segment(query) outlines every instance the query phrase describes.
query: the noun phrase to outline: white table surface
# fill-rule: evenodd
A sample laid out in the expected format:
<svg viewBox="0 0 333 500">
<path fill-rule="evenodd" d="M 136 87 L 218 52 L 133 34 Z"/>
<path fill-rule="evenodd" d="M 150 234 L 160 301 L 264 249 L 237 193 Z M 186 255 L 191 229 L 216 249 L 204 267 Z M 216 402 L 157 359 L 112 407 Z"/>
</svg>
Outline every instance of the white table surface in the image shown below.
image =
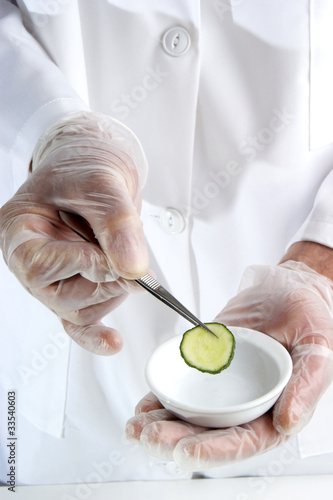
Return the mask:
<svg viewBox="0 0 333 500">
<path fill-rule="evenodd" d="M 0 488 L 0 500 L 7 500 L 124 500 L 200 500 L 207 498 L 218 500 L 332 500 L 333 482 L 333 474 L 331 475 L 297 476 L 267 477 L 251 477 L 216 479 L 202 479 L 188 480 L 119 482 L 69 485 L 45 486 L 26 486 L 16 487 L 15 495 L 4 486 Z"/>
</svg>

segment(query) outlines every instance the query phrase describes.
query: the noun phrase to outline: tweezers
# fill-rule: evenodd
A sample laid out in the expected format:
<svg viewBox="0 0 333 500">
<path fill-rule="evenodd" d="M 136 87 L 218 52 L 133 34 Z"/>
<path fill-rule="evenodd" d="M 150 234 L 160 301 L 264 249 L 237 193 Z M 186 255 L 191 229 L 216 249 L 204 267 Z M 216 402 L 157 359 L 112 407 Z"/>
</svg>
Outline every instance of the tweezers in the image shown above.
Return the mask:
<svg viewBox="0 0 333 500">
<path fill-rule="evenodd" d="M 139 279 L 133 280 L 136 282 L 161 301 L 174 310 L 190 322 L 196 326 L 200 326 L 207 331 L 216 337 L 217 337 L 208 327 L 197 318 L 188 310 L 169 292 L 149 274 L 146 274 Z"/>
</svg>

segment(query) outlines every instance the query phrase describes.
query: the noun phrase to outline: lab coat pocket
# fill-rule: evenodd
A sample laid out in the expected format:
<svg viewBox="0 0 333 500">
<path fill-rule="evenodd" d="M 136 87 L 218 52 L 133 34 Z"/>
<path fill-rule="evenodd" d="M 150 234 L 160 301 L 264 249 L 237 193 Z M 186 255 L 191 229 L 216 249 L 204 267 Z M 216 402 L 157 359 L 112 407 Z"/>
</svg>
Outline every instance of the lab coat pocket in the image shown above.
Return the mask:
<svg viewBox="0 0 333 500">
<path fill-rule="evenodd" d="M 67 389 L 68 369 L 70 350 L 70 339 L 65 333 L 60 330 L 58 325 L 58 331 L 51 328 L 48 335 L 44 340 L 40 348 L 30 349 L 30 364 L 26 365 L 22 364 L 18 366 L 20 381 L 17 385 L 18 401 L 21 414 L 40 430 L 57 438 L 61 438 L 63 434 L 65 416 Z"/>
<path fill-rule="evenodd" d="M 68 371 L 71 341 L 64 331 L 57 317 L 44 306 L 28 294 L 9 271 L 2 259 L 0 259 L 0 315 L 1 319 L 0 340 L 2 358 L 0 368 L 0 385 L 5 394 L 10 391 L 15 391 L 16 397 L 16 417 L 18 434 L 20 427 L 21 414 L 40 430 L 58 438 L 62 436 L 66 404 Z"/>
<path fill-rule="evenodd" d="M 329 0 L 310 0 L 310 149 L 313 150 L 329 144 L 333 142 L 333 58 L 333 33 L 332 29 L 333 9 L 333 3 Z"/>
</svg>

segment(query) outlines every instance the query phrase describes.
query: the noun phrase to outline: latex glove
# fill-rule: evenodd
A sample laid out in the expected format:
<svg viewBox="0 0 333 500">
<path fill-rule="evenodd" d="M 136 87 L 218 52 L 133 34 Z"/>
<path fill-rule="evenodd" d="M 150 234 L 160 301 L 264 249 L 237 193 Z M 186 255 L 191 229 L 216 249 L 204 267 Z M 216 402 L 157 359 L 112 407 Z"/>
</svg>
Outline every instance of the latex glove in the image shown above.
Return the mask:
<svg viewBox="0 0 333 500">
<path fill-rule="evenodd" d="M 140 145 L 134 134 L 119 122 L 104 115 L 87 112 L 81 112 L 69 116 L 52 125 L 38 143 L 33 154 L 33 172 L 13 197 L 0 210 L 0 240 L 4 258 L 9 268 L 28 291 L 58 315 L 65 329 L 72 339 L 91 352 L 108 355 L 120 351 L 123 342 L 120 333 L 103 325 L 100 319 L 122 302 L 134 285 L 128 280 L 143 275 L 148 269 L 148 255 L 139 214 L 141 201 L 141 188 L 145 180 L 147 169 L 146 160 Z M 76 231 L 80 232 L 85 238 L 78 235 Z"/>
<path fill-rule="evenodd" d="M 245 273 L 239 294 L 229 302 L 223 311 L 215 319 L 228 325 L 248 327 L 264 332 L 281 342 L 289 351 L 293 360 L 293 374 L 287 386 L 272 410 L 261 417 L 245 425 L 224 429 L 207 429 L 189 424 L 179 420 L 161 406 L 157 399 L 150 393 L 137 405 L 136 414 L 127 424 L 127 435 L 129 439 L 141 443 L 148 452 L 161 459 L 176 462 L 180 468 L 191 471 L 208 469 L 250 458 L 284 443 L 289 436 L 299 432 L 310 419 L 320 398 L 333 379 L 333 322 L 330 314 L 333 309 L 333 282 L 300 263 L 290 261 L 282 265 L 250 267 Z"/>
</svg>

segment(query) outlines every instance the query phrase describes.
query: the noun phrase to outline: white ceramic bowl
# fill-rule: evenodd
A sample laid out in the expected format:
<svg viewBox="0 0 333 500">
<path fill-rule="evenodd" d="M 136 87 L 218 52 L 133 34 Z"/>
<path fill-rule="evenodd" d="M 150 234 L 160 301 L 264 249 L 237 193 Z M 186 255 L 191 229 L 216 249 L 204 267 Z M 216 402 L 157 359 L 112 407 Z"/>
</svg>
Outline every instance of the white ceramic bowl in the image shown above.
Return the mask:
<svg viewBox="0 0 333 500">
<path fill-rule="evenodd" d="M 214 375 L 201 372 L 188 366 L 181 357 L 179 348 L 182 336 L 174 337 L 158 347 L 151 355 L 146 366 L 146 376 L 147 384 L 160 401 L 164 407 L 182 419 L 198 425 L 220 428 L 244 424 L 262 415 L 273 406 L 290 378 L 292 370 L 292 363 L 289 353 L 282 345 L 267 335 L 253 330 L 237 327 L 229 327 L 235 337 L 236 343 L 235 354 L 230 366 L 219 374 Z"/>
</svg>

